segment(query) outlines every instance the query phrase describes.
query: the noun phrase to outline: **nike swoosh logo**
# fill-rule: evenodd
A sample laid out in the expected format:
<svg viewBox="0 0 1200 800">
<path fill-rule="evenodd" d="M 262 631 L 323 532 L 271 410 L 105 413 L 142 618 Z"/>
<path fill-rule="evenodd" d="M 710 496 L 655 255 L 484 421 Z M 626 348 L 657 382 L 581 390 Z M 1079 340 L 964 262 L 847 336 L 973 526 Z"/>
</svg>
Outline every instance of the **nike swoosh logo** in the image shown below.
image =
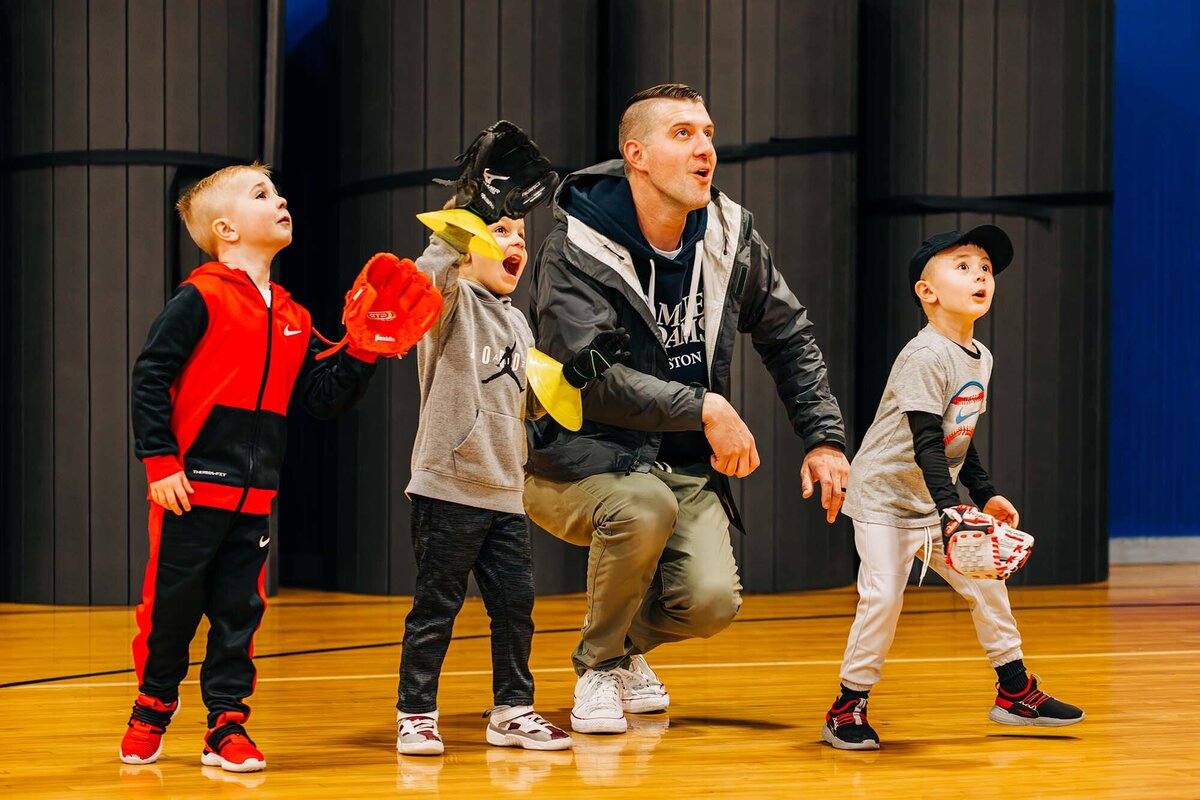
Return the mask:
<svg viewBox="0 0 1200 800">
<path fill-rule="evenodd" d="M 270 541 L 270 536 L 263 536 L 265 537 L 260 537 L 259 542 L 259 548 L 265 548 Z"/>
<path fill-rule="evenodd" d="M 484 180 L 489 183 L 495 180 L 509 180 L 509 176 L 500 175 L 493 173 L 484 168 L 483 173 Z"/>
<path fill-rule="evenodd" d="M 961 411 L 956 414 L 956 424 L 960 424 L 971 417 L 975 416 L 980 412 L 975 411 L 968 414 L 963 415 Z"/>
<path fill-rule="evenodd" d="M 290 326 L 285 325 L 284 331 L 283 332 L 284 336 L 293 336 L 302 332 L 298 329 L 291 329 Z"/>
</svg>

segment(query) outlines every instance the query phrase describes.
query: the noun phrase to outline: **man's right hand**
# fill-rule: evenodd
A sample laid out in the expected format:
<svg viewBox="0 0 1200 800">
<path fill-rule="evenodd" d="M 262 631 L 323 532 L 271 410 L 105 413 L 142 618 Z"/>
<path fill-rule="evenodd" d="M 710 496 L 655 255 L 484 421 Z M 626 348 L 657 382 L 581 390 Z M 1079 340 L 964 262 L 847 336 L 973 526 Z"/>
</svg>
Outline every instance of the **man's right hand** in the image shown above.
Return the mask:
<svg viewBox="0 0 1200 800">
<path fill-rule="evenodd" d="M 183 512 L 191 510 L 191 505 L 187 495 L 195 492 L 194 491 L 182 470 L 172 475 L 149 484 L 149 490 L 151 498 L 154 502 L 168 509 L 181 516 Z"/>
<path fill-rule="evenodd" d="M 713 450 L 711 461 L 713 468 L 722 474 L 743 478 L 749 475 L 759 466 L 760 462 L 753 436 L 736 411 L 724 397 L 713 392 L 707 392 L 703 397 L 702 418 L 705 436 Z"/>
</svg>

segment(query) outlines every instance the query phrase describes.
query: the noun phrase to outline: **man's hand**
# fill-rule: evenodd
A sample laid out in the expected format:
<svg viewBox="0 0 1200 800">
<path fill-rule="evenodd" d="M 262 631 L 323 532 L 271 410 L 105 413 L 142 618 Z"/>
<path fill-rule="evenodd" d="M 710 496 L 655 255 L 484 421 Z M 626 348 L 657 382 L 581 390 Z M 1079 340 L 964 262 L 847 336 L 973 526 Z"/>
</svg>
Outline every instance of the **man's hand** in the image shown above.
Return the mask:
<svg viewBox="0 0 1200 800">
<path fill-rule="evenodd" d="M 195 493 L 182 470 L 172 475 L 149 484 L 150 498 L 156 503 L 174 512 L 177 516 L 181 516 L 183 512 L 192 510 L 187 494 Z"/>
<path fill-rule="evenodd" d="M 801 473 L 803 498 L 812 497 L 814 481 L 821 483 L 821 505 L 827 512 L 827 522 L 833 523 L 845 499 L 845 487 L 848 479 L 849 463 L 842 451 L 831 445 L 819 445 L 808 452 L 801 467 Z"/>
<path fill-rule="evenodd" d="M 1019 528 L 1019 514 L 1012 503 L 1002 496 L 996 495 L 991 498 L 982 509 L 983 513 L 990 515 L 1000 522 L 1008 525 L 1013 528 Z"/>
<path fill-rule="evenodd" d="M 760 462 L 753 436 L 736 411 L 723 396 L 708 391 L 703 397 L 702 418 L 705 435 L 714 453 L 711 459 L 712 467 L 722 474 L 744 478 L 758 468 Z"/>
</svg>

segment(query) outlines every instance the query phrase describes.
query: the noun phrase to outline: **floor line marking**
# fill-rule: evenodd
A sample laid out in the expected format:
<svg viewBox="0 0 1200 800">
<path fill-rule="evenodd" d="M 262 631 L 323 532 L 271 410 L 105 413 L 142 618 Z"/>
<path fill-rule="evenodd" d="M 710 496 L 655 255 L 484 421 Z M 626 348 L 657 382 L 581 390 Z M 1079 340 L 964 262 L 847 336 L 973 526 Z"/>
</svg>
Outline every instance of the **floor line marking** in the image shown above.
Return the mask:
<svg viewBox="0 0 1200 800">
<path fill-rule="evenodd" d="M 841 659 L 818 660 L 696 663 L 688 664 L 655 664 L 656 671 L 711 669 L 731 669 L 830 666 L 840 666 Z M 1038 654 L 1033 657 L 1037 660 L 1064 660 L 1102 658 L 1150 658 L 1184 656 L 1200 656 L 1200 649 L 1181 650 L 1096 652 L 1090 653 Z M 397 672 L 371 674 L 279 677 L 258 677 L 257 684 L 274 683 L 397 679 Z M 9 688 L 26 690 L 45 689 L 53 690 L 128 687 L 137 687 L 137 682 L 114 682 L 34 684 Z M 952 663 L 985 661 L 987 657 L 981 654 L 972 656 L 895 658 L 886 660 L 888 664 Z M 488 676 L 493 672 L 489 670 L 475 670 L 443 671 L 441 678 Z M 570 666 L 532 669 L 532 672 L 542 674 L 575 672 Z M 184 680 L 184 685 L 197 685 L 199 680 Z"/>
</svg>

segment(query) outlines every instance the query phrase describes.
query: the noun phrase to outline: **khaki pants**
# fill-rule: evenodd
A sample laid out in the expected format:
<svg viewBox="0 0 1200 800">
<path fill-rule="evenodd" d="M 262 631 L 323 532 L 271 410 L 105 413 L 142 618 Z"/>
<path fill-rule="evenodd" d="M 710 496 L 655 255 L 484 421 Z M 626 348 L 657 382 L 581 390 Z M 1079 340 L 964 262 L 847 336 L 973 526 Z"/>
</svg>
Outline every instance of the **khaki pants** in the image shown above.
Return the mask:
<svg viewBox="0 0 1200 800">
<path fill-rule="evenodd" d="M 715 492 L 708 485 L 708 477 L 653 469 L 648 473 L 604 473 L 573 482 L 558 482 L 535 476 L 526 477 L 524 500 L 528 516 L 547 531 L 569 543 L 590 548 L 587 579 L 588 607 L 580 642 L 572 657 L 577 672 L 614 669 L 629 655 L 647 652 L 664 643 L 715 635 L 730 623 L 741 606 L 741 587 L 730 541 L 728 519 Z"/>
</svg>

